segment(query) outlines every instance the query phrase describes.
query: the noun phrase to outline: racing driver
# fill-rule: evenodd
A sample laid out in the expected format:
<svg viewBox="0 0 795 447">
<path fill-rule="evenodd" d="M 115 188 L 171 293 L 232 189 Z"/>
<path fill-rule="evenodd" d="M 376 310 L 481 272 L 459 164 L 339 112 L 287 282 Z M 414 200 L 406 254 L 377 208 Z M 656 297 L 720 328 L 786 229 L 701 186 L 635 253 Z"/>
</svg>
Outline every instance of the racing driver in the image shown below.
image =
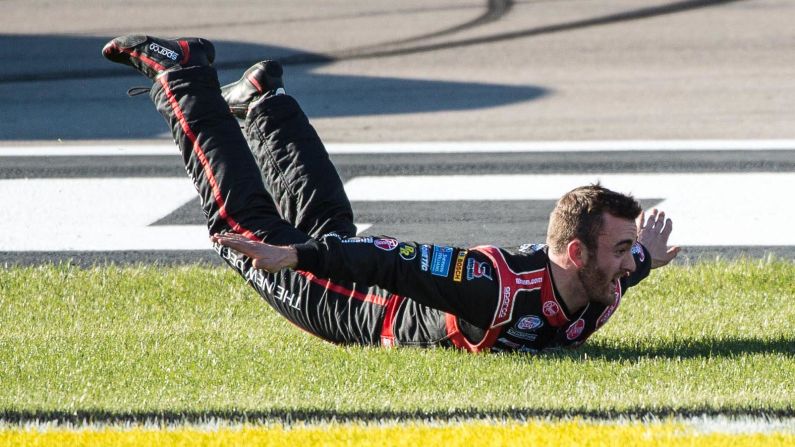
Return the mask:
<svg viewBox="0 0 795 447">
<path fill-rule="evenodd" d="M 651 269 L 668 264 L 680 249 L 667 246 L 673 223 L 661 212 L 652 210 L 647 220 L 635 199 L 597 185 L 579 187 L 563 195 L 551 213 L 546 245 L 524 245 L 515 252 L 491 246 L 463 248 L 395 240 L 384 236 L 357 236 L 351 206 L 321 140 L 295 100 L 285 93 L 281 65 L 274 61 L 262 61 L 250 67 L 238 81 L 221 88 L 213 64 L 215 53 L 213 43 L 201 38 L 165 39 L 142 35 L 127 35 L 110 40 L 101 51 L 108 60 L 132 66 L 154 82 L 149 95 L 166 121 L 181 152 L 186 169 L 199 194 L 214 248 L 275 310 L 303 330 L 334 343 L 394 346 L 455 347 L 471 351 L 518 351 L 534 353 L 550 349 L 579 346 L 613 315 L 627 289 L 645 278 Z M 237 119 L 244 121 L 242 133 Z"/>
</svg>

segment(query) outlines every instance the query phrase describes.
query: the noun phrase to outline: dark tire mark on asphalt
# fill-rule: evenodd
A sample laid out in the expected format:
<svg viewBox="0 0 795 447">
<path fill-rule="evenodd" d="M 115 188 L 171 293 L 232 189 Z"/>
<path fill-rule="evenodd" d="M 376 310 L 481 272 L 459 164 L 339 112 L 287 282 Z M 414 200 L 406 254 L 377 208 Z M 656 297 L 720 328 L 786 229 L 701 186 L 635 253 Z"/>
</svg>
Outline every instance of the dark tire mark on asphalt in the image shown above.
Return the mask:
<svg viewBox="0 0 795 447">
<path fill-rule="evenodd" d="M 657 17 L 728 4 L 748 0 L 687 0 L 669 4 L 643 8 L 587 19 L 579 20 L 480 37 L 403 48 L 366 50 L 362 51 L 351 49 L 325 54 L 299 52 L 278 58 L 284 65 L 319 64 L 339 61 L 397 56 L 472 46 L 529 37 L 583 29 Z M 66 72 L 45 74 L 37 73 L 26 73 L 9 76 L 0 76 L 0 83 L 23 82 L 31 82 L 49 80 L 89 79 L 130 76 L 129 70 L 109 69 L 78 70 Z M 460 31 L 462 26 L 468 27 L 481 25 L 504 16 L 510 10 L 511 0 L 495 3 L 502 6 L 503 10 L 496 7 L 479 18 L 461 25 L 438 32 L 446 34 Z M 251 65 L 253 59 L 219 62 L 214 65 L 217 69 L 245 69 Z M 411 39 L 424 39 L 430 36 L 418 36 Z"/>
<path fill-rule="evenodd" d="M 233 27 L 263 26 L 276 23 L 280 24 L 291 23 L 314 23 L 374 17 L 446 11 L 458 11 L 464 9 L 473 9 L 481 7 L 470 5 L 457 5 L 455 6 L 446 6 L 415 8 L 405 8 L 386 11 L 370 11 L 332 15 L 324 14 L 290 18 L 278 17 L 265 19 L 247 20 L 237 20 L 233 22 L 186 23 L 185 26 L 176 26 L 171 28 L 173 32 L 179 33 L 181 29 L 191 33 L 196 29 L 221 29 Z M 88 30 L 79 34 L 83 36 L 87 33 L 96 34 L 113 34 L 118 28 L 105 28 Z M 139 32 L 145 33 L 149 31 L 161 30 L 162 26 L 137 28 Z"/>
<path fill-rule="evenodd" d="M 587 19 L 574 21 L 510 32 L 496 34 L 489 36 L 481 37 L 395 50 L 377 51 L 355 55 L 348 55 L 343 59 L 355 59 L 374 58 L 412 54 L 490 43 L 574 30 L 638 20 L 685 12 L 708 7 L 721 6 L 725 4 L 747 0 L 687 0 L 671 4 L 644 8 Z M 337 58 L 333 53 L 332 57 Z"/>
<path fill-rule="evenodd" d="M 349 53 L 352 55 L 368 50 L 372 51 L 377 49 L 420 41 L 444 36 L 457 33 L 500 20 L 502 18 L 507 15 L 514 5 L 513 0 L 488 0 L 486 10 L 483 14 L 467 22 L 444 29 L 408 38 L 384 42 L 377 44 L 347 49 L 344 53 Z"/>
</svg>

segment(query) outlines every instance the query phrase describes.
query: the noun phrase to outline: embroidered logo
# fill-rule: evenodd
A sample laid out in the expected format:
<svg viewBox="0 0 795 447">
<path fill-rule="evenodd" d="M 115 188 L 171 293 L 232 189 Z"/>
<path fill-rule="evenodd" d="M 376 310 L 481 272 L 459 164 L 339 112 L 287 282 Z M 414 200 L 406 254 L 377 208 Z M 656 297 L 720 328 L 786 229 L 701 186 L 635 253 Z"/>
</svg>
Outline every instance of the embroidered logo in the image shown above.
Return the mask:
<svg viewBox="0 0 795 447">
<path fill-rule="evenodd" d="M 463 277 L 464 263 L 466 258 L 467 250 L 461 250 L 458 254 L 454 270 L 453 281 L 457 282 L 461 282 Z"/>
<path fill-rule="evenodd" d="M 434 246 L 431 264 L 431 274 L 438 276 L 447 277 L 449 273 L 449 269 L 452 261 L 453 248 L 441 246 Z"/>
<path fill-rule="evenodd" d="M 542 310 L 543 314 L 547 317 L 553 317 L 560 312 L 560 307 L 556 302 L 552 301 L 547 301 L 543 306 Z"/>
<path fill-rule="evenodd" d="M 579 319 L 571 325 L 570 325 L 566 332 L 566 336 L 568 340 L 574 340 L 581 335 L 584 329 L 585 325 L 585 321 L 583 319 Z"/>
</svg>

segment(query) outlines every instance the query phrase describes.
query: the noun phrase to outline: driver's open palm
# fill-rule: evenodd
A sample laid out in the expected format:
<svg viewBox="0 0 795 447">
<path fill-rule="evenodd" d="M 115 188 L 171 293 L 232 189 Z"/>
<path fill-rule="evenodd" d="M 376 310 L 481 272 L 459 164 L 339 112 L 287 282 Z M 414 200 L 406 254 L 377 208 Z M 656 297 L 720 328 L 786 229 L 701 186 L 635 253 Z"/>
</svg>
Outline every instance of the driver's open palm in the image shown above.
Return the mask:
<svg viewBox="0 0 795 447">
<path fill-rule="evenodd" d="M 656 268 L 661 267 L 667 264 L 676 257 L 680 250 L 679 246 L 668 246 L 668 240 L 673 228 L 672 219 L 666 219 L 664 212 L 653 209 L 650 213 L 648 219 L 645 219 L 645 212 L 642 212 L 638 219 L 638 225 L 639 229 L 638 240 L 648 251 L 651 257 L 651 268 Z"/>
</svg>

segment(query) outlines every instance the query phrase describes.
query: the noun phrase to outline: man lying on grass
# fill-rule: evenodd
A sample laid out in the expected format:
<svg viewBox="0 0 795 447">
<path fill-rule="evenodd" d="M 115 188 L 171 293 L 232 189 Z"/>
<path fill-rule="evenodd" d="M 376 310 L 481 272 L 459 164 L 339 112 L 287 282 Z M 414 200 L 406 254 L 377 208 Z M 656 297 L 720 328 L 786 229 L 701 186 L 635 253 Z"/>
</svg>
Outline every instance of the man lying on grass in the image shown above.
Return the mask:
<svg viewBox="0 0 795 447">
<path fill-rule="evenodd" d="M 595 184 L 577 188 L 560 198 L 550 218 L 547 245 L 524 245 L 516 253 L 491 246 L 463 248 L 400 241 L 387 237 L 357 237 L 351 207 L 340 180 L 320 139 L 295 100 L 284 92 L 281 66 L 273 61 L 261 61 L 247 70 L 239 81 L 220 88 L 212 63 L 216 52 L 208 40 L 193 38 L 169 40 L 145 36 L 124 36 L 112 40 L 102 49 L 105 58 L 134 67 L 155 81 L 149 95 L 166 120 L 181 151 L 188 173 L 199 192 L 213 243 L 220 256 L 252 285 L 273 308 L 301 329 L 331 342 L 392 346 L 453 346 L 475 352 L 483 350 L 537 352 L 547 349 L 579 346 L 613 314 L 626 290 L 647 276 L 651 269 L 665 265 L 678 254 L 678 248 L 666 246 L 673 225 L 662 212 L 653 211 L 646 221 L 636 200 Z M 243 133 L 235 117 L 244 120 Z"/>
</svg>

